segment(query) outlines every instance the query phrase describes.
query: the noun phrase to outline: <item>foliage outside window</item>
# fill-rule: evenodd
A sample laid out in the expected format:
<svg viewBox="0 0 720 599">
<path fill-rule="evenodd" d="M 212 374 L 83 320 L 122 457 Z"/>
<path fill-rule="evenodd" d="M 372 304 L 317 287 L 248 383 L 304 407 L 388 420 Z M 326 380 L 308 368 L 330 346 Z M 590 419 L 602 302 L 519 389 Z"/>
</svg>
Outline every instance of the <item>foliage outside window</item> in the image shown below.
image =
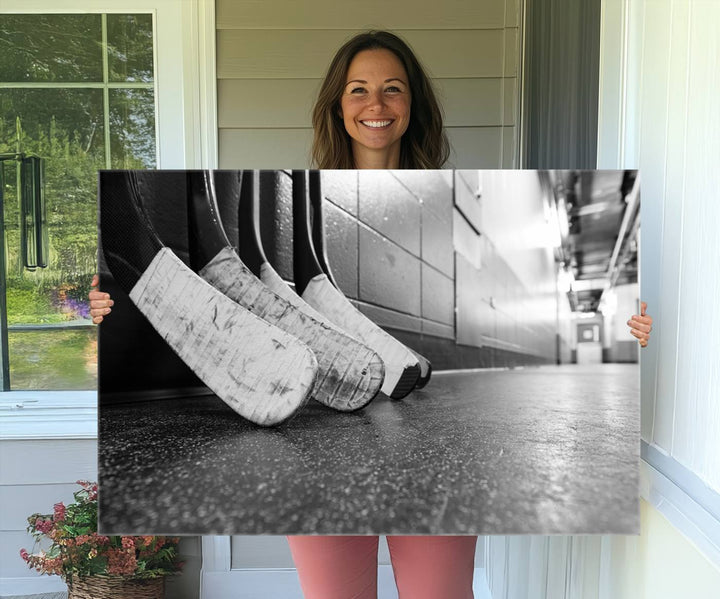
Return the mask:
<svg viewBox="0 0 720 599">
<path fill-rule="evenodd" d="M 10 378 L 13 389 L 92 389 L 96 387 L 97 330 L 90 324 L 87 300 L 92 275 L 97 271 L 97 170 L 105 168 L 153 168 L 156 163 L 155 102 L 153 63 L 153 27 L 151 14 L 8 14 L 0 16 L 0 154 L 20 153 L 43 157 L 49 240 L 49 267 L 30 272 L 21 263 L 16 161 L 3 160 L 3 202 L 4 226 L 2 242 L 5 247 Z"/>
</svg>

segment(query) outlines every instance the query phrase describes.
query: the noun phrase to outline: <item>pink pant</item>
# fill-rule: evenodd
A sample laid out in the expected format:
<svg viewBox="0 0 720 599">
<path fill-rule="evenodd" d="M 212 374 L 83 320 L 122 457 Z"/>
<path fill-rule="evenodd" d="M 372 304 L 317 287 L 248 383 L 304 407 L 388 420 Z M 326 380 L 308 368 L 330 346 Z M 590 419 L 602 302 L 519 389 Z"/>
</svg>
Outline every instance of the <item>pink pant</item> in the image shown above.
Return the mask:
<svg viewBox="0 0 720 599">
<path fill-rule="evenodd" d="M 287 538 L 299 576 L 305 599 L 375 599 L 377 595 L 377 562 L 378 536 L 293 536 Z M 473 599 L 472 587 L 476 536 L 388 536 L 387 538 L 399 599 Z"/>
</svg>

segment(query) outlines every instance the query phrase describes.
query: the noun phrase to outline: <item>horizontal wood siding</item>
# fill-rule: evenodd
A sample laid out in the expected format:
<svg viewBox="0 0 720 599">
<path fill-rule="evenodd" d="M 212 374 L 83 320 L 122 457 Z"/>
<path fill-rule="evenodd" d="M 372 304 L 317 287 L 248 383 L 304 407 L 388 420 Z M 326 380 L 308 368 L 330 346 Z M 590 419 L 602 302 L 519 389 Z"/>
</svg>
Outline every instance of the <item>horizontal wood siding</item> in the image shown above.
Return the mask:
<svg viewBox="0 0 720 599">
<path fill-rule="evenodd" d="M 333 0 L 317 0 L 310 4 L 296 0 L 279 3 L 265 2 L 261 0 L 235 2 L 231 0 L 222 0 L 217 3 L 217 25 L 219 29 L 311 29 L 345 29 L 358 26 L 391 29 L 467 29 L 502 28 L 505 20 L 517 23 L 519 2 L 502 0 L 447 0 L 441 3 L 400 1 L 370 0 L 363 2 L 347 2 L 340 4 Z M 368 15 L 381 15 L 374 22 Z"/>
<path fill-rule="evenodd" d="M 20 548 L 32 549 L 34 540 L 26 531 L 27 517 L 33 513 L 52 513 L 54 504 L 61 501 L 67 503 L 73 501 L 73 492 L 79 489 L 75 482 L 82 479 L 97 481 L 97 440 L 34 440 L 0 441 L 0 533 L 0 579 L 10 579 L 36 576 L 19 557 Z"/>
<path fill-rule="evenodd" d="M 372 28 L 394 30 L 409 42 L 434 80 L 445 114 L 445 125 L 453 148 L 448 166 L 459 168 L 492 168 L 517 166 L 518 81 L 520 60 L 520 0 L 453 1 L 442 4 L 425 1 L 418 3 L 407 0 L 389 4 L 375 0 L 369 3 L 346 3 L 339 11 L 336 3 L 324 0 L 307 5 L 299 2 L 264 3 L 256 1 L 220 0 L 216 3 L 219 153 L 219 168 L 305 168 L 310 166 L 309 150 L 312 137 L 310 115 L 319 87 L 334 52 L 354 34 Z M 382 22 L 367 19 L 372 14 L 382 14 Z"/>
</svg>

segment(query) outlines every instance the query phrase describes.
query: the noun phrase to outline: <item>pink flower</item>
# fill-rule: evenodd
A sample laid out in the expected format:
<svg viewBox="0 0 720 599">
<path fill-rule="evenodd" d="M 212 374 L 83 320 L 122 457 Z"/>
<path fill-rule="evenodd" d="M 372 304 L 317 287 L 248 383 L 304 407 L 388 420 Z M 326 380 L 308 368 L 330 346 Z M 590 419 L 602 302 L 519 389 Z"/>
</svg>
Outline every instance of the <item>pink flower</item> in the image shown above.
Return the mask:
<svg viewBox="0 0 720 599">
<path fill-rule="evenodd" d="M 24 548 L 20 550 L 20 555 L 23 560 L 27 562 L 29 561 L 29 555 L 26 549 L 24 549 Z"/>
<path fill-rule="evenodd" d="M 116 549 L 112 548 L 108 550 L 108 573 L 112 575 L 130 575 L 134 573 L 137 566 L 137 563 L 134 551 L 130 551 L 126 549 Z"/>
<path fill-rule="evenodd" d="M 50 520 L 45 520 L 38 518 L 35 523 L 35 527 L 40 533 L 46 534 L 52 530 L 53 526 L 53 522 Z"/>
<path fill-rule="evenodd" d="M 135 547 L 135 543 L 133 539 L 130 537 L 122 537 L 121 544 L 122 542 L 122 547 L 127 549 L 131 549 Z"/>
<path fill-rule="evenodd" d="M 54 504 L 54 519 L 56 522 L 61 521 L 65 519 L 66 512 L 66 508 L 62 502 Z"/>
</svg>

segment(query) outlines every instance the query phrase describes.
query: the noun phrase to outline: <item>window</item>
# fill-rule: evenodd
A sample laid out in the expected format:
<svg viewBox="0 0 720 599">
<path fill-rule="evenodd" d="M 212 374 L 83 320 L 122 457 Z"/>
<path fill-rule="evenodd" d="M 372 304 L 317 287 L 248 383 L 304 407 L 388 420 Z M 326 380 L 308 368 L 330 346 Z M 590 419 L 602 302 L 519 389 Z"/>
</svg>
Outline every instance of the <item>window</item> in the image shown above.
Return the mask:
<svg viewBox="0 0 720 599">
<path fill-rule="evenodd" d="M 3 205 L 3 231 L 0 278 L 7 303 L 0 302 L 4 338 L 0 350 L 4 366 L 3 389 L 95 389 L 96 381 L 97 332 L 90 321 L 86 299 L 91 278 L 96 269 L 96 171 L 102 168 L 154 168 L 157 162 L 153 14 L 5 14 L 0 22 L 0 158 Z M 27 268 L 22 257 L 20 205 L 21 198 L 20 157 L 35 156 L 43 159 L 45 219 L 49 252 L 46 268 Z"/>
<path fill-rule="evenodd" d="M 35 18 L 45 15 L 75 15 L 102 20 L 100 13 L 106 13 L 108 18 L 115 14 L 151 16 L 153 47 L 153 83 L 136 79 L 123 86 L 113 86 L 121 82 L 108 78 L 108 105 L 112 107 L 110 89 L 154 90 L 155 160 L 157 168 L 215 168 L 217 164 L 217 137 L 215 57 L 215 3 L 203 0 L 145 0 L 141 3 L 118 0 L 95 0 L 91 3 L 79 3 L 75 0 L 25 0 L 11 6 L 5 2 L 0 20 L 0 29 L 10 15 L 19 14 Z M 53 390 L 17 390 L 0 394 L 0 439 L 96 438 L 96 389 L 84 391 L 60 391 L 51 380 Z M 3 83 L 0 77 L 0 111 L 8 89 L 51 87 L 49 82 Z M 96 329 L 82 322 L 82 318 L 74 320 L 94 339 Z M 4 49 L 5 36 L 0 32 L 0 62 L 6 60 Z M 42 368 L 42 355 L 31 356 L 36 372 Z M 94 350 L 87 359 L 87 369 L 94 372 Z M 1 303 L 5 293 L 0 293 L 0 325 L 6 311 Z M 19 331 L 23 325 L 18 324 L 12 331 L 30 336 L 33 331 Z M 80 368 L 84 355 L 72 363 L 71 368 Z M 107 128 L 112 133 L 113 113 L 109 113 Z M 83 82 L 82 86 L 65 86 L 70 89 L 93 88 Z M 0 248 L 6 247 L 4 228 L 0 228 L 3 233 Z M 8 336 L 8 326 L 0 327 L 0 332 Z M 140 69 L 131 65 L 131 72 L 137 73 Z M 96 126 L 93 142 L 100 133 Z M 128 139 L 134 149 L 133 137 L 129 134 Z M 96 203 L 93 183 L 92 204 Z M 104 150 L 99 161 L 104 166 Z M 0 275 L 0 284 L 4 284 L 6 278 Z M 106 127 L 104 114 L 101 127 Z M 3 352 L 0 344 L 0 363 Z"/>
</svg>

